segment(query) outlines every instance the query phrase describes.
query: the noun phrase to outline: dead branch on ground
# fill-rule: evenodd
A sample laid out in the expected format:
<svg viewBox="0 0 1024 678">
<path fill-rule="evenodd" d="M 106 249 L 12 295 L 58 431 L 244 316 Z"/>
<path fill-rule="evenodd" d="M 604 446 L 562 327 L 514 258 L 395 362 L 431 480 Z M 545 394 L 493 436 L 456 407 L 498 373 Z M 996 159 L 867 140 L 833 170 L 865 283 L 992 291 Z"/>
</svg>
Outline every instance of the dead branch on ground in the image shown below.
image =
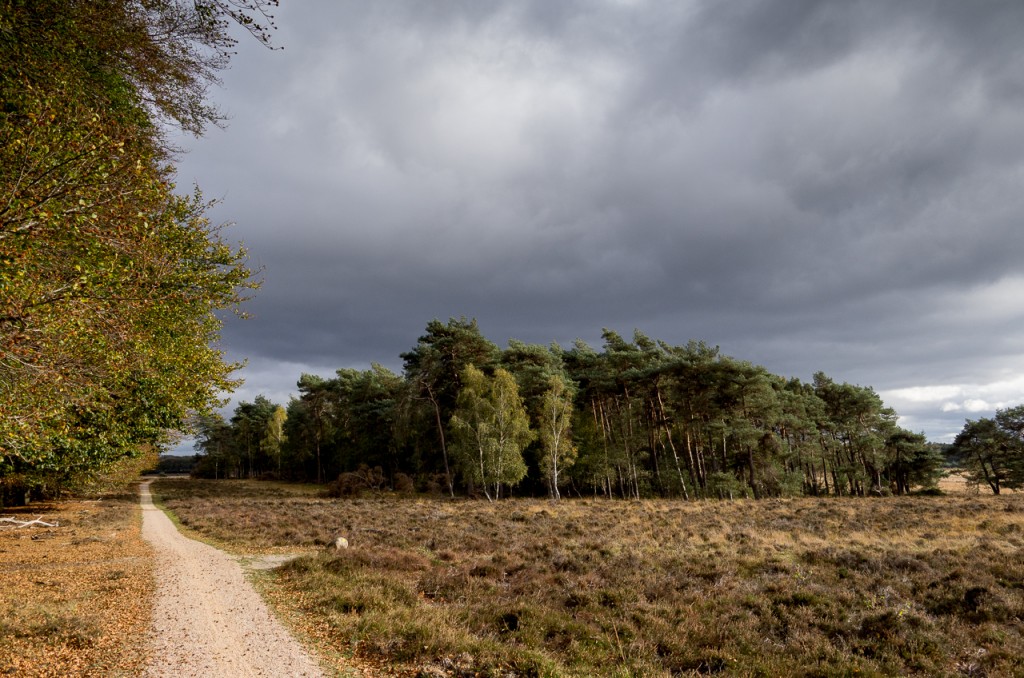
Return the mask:
<svg viewBox="0 0 1024 678">
<path fill-rule="evenodd" d="M 15 529 L 37 525 L 45 527 L 59 527 L 59 522 L 50 523 L 42 521 L 42 516 L 38 516 L 36 519 L 29 521 L 20 520 L 14 517 L 8 516 L 4 517 L 0 517 L 0 523 L 11 523 Z"/>
</svg>

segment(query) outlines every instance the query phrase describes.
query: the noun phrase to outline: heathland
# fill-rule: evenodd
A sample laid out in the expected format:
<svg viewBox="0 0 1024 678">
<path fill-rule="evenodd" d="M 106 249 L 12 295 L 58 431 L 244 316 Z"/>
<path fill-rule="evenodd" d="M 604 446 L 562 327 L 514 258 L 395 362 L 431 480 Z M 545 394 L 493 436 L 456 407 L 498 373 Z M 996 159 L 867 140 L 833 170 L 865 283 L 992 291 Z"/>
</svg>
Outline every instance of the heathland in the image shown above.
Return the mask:
<svg viewBox="0 0 1024 678">
<path fill-rule="evenodd" d="M 570 499 L 566 500 L 515 499 L 491 502 L 379 492 L 338 499 L 322 497 L 315 487 L 251 481 L 164 480 L 153 490 L 188 530 L 235 553 L 291 553 L 299 556 L 262 577 L 260 583 L 281 614 L 329 660 L 353 656 L 383 665 L 401 675 L 671 676 L 676 675 L 1020 675 L 1024 670 L 1024 494 L 800 498 L 724 501 Z M 349 540 L 347 550 L 332 547 L 339 535 Z"/>
</svg>

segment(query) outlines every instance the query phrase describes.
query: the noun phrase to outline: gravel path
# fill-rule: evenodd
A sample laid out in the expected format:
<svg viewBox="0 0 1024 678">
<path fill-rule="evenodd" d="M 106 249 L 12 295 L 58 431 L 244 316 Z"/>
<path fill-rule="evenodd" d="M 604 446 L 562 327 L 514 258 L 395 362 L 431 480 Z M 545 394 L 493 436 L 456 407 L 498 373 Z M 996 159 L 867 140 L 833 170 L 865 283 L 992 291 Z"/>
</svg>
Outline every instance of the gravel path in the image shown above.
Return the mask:
<svg viewBox="0 0 1024 678">
<path fill-rule="evenodd" d="M 230 678 L 249 676 L 298 677 L 323 675 L 317 664 L 289 634 L 271 613 L 245 577 L 239 564 L 224 552 L 183 536 L 163 512 L 153 506 L 148 481 L 140 487 L 143 516 L 142 536 L 152 544 L 156 552 L 157 586 L 152 635 L 149 641 L 150 662 L 146 676 Z"/>
</svg>

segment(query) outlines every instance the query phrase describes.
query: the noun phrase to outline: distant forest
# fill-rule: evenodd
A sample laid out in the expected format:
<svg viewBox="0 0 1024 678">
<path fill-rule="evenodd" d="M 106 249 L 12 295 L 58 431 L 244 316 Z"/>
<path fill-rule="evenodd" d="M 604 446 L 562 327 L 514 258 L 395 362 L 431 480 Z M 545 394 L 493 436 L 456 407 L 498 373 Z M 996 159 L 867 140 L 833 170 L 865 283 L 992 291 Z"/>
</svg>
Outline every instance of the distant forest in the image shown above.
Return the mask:
<svg viewBox="0 0 1024 678">
<path fill-rule="evenodd" d="M 578 340 L 570 349 L 511 341 L 504 351 L 482 335 L 475 320 L 431 321 L 413 349 L 401 355 L 404 366 L 401 376 L 375 363 L 369 370 L 340 369 L 332 379 L 305 374 L 298 379 L 299 396 L 281 405 L 262 397 L 238 405 L 229 421 L 216 414 L 199 420 L 197 448 L 201 453 L 194 475 L 212 478 L 271 478 L 329 483 L 339 495 L 368 489 L 429 492 L 498 498 L 512 495 L 712 498 L 905 494 L 916 488 L 934 488 L 946 461 L 943 447 L 897 425 L 897 416 L 870 387 L 838 383 L 819 371 L 810 383 L 774 375 L 762 367 L 726 356 L 702 341 L 676 347 L 636 332 L 630 341 L 606 329 L 600 352 Z"/>
</svg>

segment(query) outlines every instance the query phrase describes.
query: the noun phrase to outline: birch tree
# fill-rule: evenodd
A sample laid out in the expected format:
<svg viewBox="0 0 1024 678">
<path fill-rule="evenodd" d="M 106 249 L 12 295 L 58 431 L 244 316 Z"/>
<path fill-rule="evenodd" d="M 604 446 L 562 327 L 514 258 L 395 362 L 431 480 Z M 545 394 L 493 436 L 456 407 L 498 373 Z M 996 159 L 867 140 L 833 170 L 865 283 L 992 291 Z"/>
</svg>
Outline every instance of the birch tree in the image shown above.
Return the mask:
<svg viewBox="0 0 1024 678">
<path fill-rule="evenodd" d="M 457 407 L 450 421 L 455 440 L 454 450 L 462 464 L 463 474 L 470 483 L 479 484 L 490 502 L 500 498 L 502 485 L 515 486 L 526 476 L 527 467 L 521 451 L 535 438 L 529 426 L 529 419 L 514 378 L 508 371 L 498 368 L 493 377 L 488 377 L 473 365 L 468 365 L 461 374 L 462 387 L 457 398 Z"/>
<path fill-rule="evenodd" d="M 551 498 L 557 500 L 561 498 L 559 488 L 562 472 L 572 466 L 576 459 L 577 451 L 572 438 L 572 421 L 574 409 L 573 393 L 562 378 L 553 375 L 549 382 L 549 389 L 543 394 L 539 425 L 539 432 L 542 452 L 540 460 L 540 468 L 547 481 Z"/>
</svg>

